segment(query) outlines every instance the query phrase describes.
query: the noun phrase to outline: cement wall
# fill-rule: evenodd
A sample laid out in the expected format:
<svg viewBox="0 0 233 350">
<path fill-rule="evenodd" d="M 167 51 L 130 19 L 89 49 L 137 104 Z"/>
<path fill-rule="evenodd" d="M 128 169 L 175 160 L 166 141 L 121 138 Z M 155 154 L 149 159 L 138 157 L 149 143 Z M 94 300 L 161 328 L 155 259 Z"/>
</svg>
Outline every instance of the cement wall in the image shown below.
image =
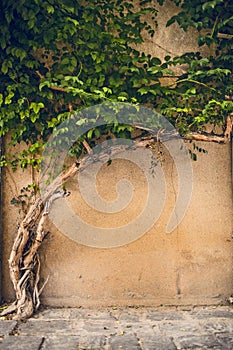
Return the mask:
<svg viewBox="0 0 233 350">
<path fill-rule="evenodd" d="M 2 186 L 3 178 L 2 174 L 3 172 L 1 167 L 0 169 L 0 302 L 1 304 L 2 296 L 2 250 L 3 232 L 3 217 L 2 213 L 3 201 Z M 0 157 L 3 153 L 3 145 L 2 138 L 0 138 Z"/>
<path fill-rule="evenodd" d="M 173 161 L 165 151 L 163 166 L 167 188 L 165 206 L 159 219 L 148 232 L 136 241 L 118 248 L 99 249 L 86 246 L 69 239 L 50 222 L 49 227 L 50 233 L 40 250 L 42 265 L 42 281 L 49 276 L 49 280 L 43 292 L 42 301 L 46 304 L 60 306 L 99 305 L 149 305 L 172 304 L 208 304 L 221 302 L 233 292 L 233 278 L 232 261 L 233 257 L 232 242 L 232 190 L 231 145 L 198 143 L 199 146 L 207 149 L 208 153 L 199 153 L 197 162 L 192 162 L 194 179 L 191 202 L 184 219 L 171 234 L 166 234 L 165 229 L 176 201 L 177 193 L 177 174 Z M 97 177 L 97 185 L 100 195 L 110 201 L 116 199 L 116 183 L 121 178 L 126 178 L 133 184 L 134 192 L 133 200 L 126 209 L 114 214 L 102 214 L 92 209 L 82 200 L 77 185 L 77 177 L 68 184 L 71 194 L 67 201 L 76 214 L 81 217 L 84 222 L 101 227 L 116 227 L 127 223 L 140 213 L 145 202 L 147 190 L 145 178 L 135 165 L 125 160 L 114 160 L 110 166 L 103 167 Z M 13 298 L 13 290 L 10 282 L 7 263 L 20 215 L 17 208 L 9 204 L 10 200 L 19 194 L 21 188 L 32 181 L 32 173 L 12 173 L 8 171 L 4 179 L 4 198 L 3 207 L 4 229 L 2 253 L 3 263 L 3 283 L 2 294 L 6 299 Z M 152 42 L 150 37 L 141 49 L 161 57 L 168 54 L 177 55 L 195 48 L 195 32 L 183 33 L 176 24 L 169 28 L 164 27 L 167 20 L 176 10 L 176 6 L 171 2 L 162 8 L 158 19 L 159 29 Z M 66 226 L 72 225 L 59 211 L 59 201 L 56 207 Z M 180 66 L 178 73 L 183 70 Z"/>
<path fill-rule="evenodd" d="M 101 249 L 84 246 L 68 238 L 50 222 L 49 227 L 50 233 L 40 251 L 42 262 L 42 276 L 44 280 L 49 276 L 49 280 L 43 293 L 43 302 L 50 305 L 62 306 L 93 305 L 129 305 L 190 304 L 200 304 L 217 303 L 225 300 L 226 296 L 232 293 L 233 279 L 232 260 L 233 256 L 232 243 L 232 194 L 231 171 L 231 145 L 198 144 L 209 152 L 201 153 L 196 162 L 192 162 L 194 181 L 191 203 L 181 224 L 170 235 L 164 232 L 175 203 L 177 194 L 177 174 L 173 162 L 165 151 L 163 166 L 167 188 L 165 207 L 158 221 L 145 235 L 134 242 L 118 248 Z M 116 196 L 116 183 L 119 178 L 126 178 L 133 183 L 134 196 L 130 205 L 119 213 L 109 214 L 102 214 L 92 209 L 83 201 L 77 188 L 77 177 L 68 184 L 71 194 L 68 200 L 69 204 L 76 214 L 84 221 L 100 227 L 117 227 L 133 219 L 143 207 L 147 188 L 142 175 L 135 165 L 124 160 L 114 160 L 110 166 L 103 167 L 98 175 L 98 192 L 107 200 L 113 200 Z M 23 173 L 13 177 L 8 175 L 5 182 L 4 211 L 3 294 L 5 298 L 14 297 L 8 273 L 7 261 L 16 231 L 18 215 L 17 209 L 9 204 L 16 187 L 20 188 L 29 181 Z M 55 205 L 58 215 L 63 216 L 59 211 L 59 200 Z M 65 221 L 65 225 L 74 224 Z"/>
</svg>

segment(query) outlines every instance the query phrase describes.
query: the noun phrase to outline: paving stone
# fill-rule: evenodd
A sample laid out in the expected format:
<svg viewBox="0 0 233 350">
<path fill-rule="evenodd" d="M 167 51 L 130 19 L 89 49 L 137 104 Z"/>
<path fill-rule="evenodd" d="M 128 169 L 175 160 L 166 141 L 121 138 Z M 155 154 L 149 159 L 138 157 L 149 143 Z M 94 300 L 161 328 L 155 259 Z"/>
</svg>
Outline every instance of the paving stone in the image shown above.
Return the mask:
<svg viewBox="0 0 233 350">
<path fill-rule="evenodd" d="M 164 319 L 167 320 L 183 320 L 185 319 L 184 314 L 185 313 L 177 312 L 170 312 L 172 313 L 166 312 Z"/>
<path fill-rule="evenodd" d="M 164 320 L 164 319 L 166 315 L 163 313 L 158 312 L 154 311 L 156 312 L 151 312 L 146 315 L 146 319 L 148 319 L 152 321 L 160 321 Z"/>
<path fill-rule="evenodd" d="M 33 318 L 38 319 L 38 318 L 43 319 L 53 320 L 58 319 L 68 319 L 66 320 L 75 319 L 84 319 L 82 320 L 91 319 L 97 319 L 112 320 L 114 319 L 108 311 L 92 309 L 88 309 L 88 310 L 80 308 L 56 308 L 54 309 L 47 309 L 43 310 L 38 314 L 33 317 Z"/>
<path fill-rule="evenodd" d="M 136 334 L 138 338 L 148 338 L 156 336 L 161 337 L 163 337 L 163 335 L 160 330 L 157 326 L 150 326 L 142 324 L 140 327 L 132 327 L 132 331 Z"/>
<path fill-rule="evenodd" d="M 114 318 L 111 314 L 111 313 L 106 311 L 90 310 L 89 312 L 85 312 L 85 311 L 82 312 L 80 311 L 81 316 L 77 316 L 84 320 L 90 320 L 88 319 L 94 320 L 98 320 L 113 321 L 114 319 Z M 73 318 L 77 315 L 75 315 L 75 310 L 72 310 L 71 313 L 71 318 Z"/>
<path fill-rule="evenodd" d="M 226 348 L 227 349 L 232 350 L 233 348 L 233 334 L 231 333 L 216 333 L 215 335 L 219 342 L 225 346 Z"/>
<path fill-rule="evenodd" d="M 42 337 L 28 336 L 6 336 L 0 343 L 0 350 L 38 350 L 43 342 L 43 338 Z"/>
<path fill-rule="evenodd" d="M 152 335 L 151 336 L 145 335 L 144 337 L 140 339 L 140 340 L 142 347 L 143 350 L 175 350 L 177 349 L 171 338 L 162 336 Z"/>
<path fill-rule="evenodd" d="M 233 332 L 233 322 L 225 321 L 216 320 L 212 320 L 212 321 L 205 323 L 201 323 L 201 325 L 203 329 L 204 330 L 211 333 L 220 332 L 228 331 L 229 332 Z"/>
<path fill-rule="evenodd" d="M 138 340 L 135 335 L 127 334 L 122 334 L 124 335 L 120 335 L 113 337 L 111 337 L 109 342 L 111 347 L 111 350 L 141 350 Z"/>
<path fill-rule="evenodd" d="M 173 312 L 175 311 L 169 312 L 168 311 L 162 312 L 158 312 L 154 311 L 156 312 L 151 312 L 147 314 L 146 318 L 151 320 L 153 321 L 170 320 L 183 320 L 184 318 L 183 314 L 179 312 Z"/>
<path fill-rule="evenodd" d="M 122 318 L 122 319 L 128 316 L 133 319 L 144 318 L 145 313 L 148 314 L 148 311 L 145 312 L 145 310 L 146 309 L 142 307 L 140 308 L 132 308 L 123 307 L 119 308 L 113 308 L 109 310 L 113 318 L 118 320 L 118 319 Z"/>
<path fill-rule="evenodd" d="M 233 319 L 233 312 L 232 310 L 227 311 L 223 310 L 202 310 L 204 311 L 191 312 L 190 315 L 192 317 L 198 319 L 218 318 L 226 318 Z"/>
<path fill-rule="evenodd" d="M 100 335 L 96 334 L 98 335 L 90 335 L 82 336 L 79 338 L 78 347 L 79 350 L 88 350 L 99 349 L 97 350 L 103 349 L 106 341 L 106 339 L 104 335 Z"/>
<path fill-rule="evenodd" d="M 174 337 L 174 342 L 178 350 L 179 349 L 195 349 L 199 348 L 204 349 L 214 348 L 221 349 L 221 343 L 212 335 L 197 335 L 189 334 L 191 335 L 186 335 Z"/>
<path fill-rule="evenodd" d="M 78 348 L 78 342 L 79 338 L 80 337 L 67 335 L 68 336 L 62 336 L 50 337 L 46 338 L 41 348 L 41 350 L 77 350 Z"/>
<path fill-rule="evenodd" d="M 16 321 L 6 320 L 0 320 L 0 337 L 5 336 L 3 335 L 8 335 L 12 332 L 15 327 L 16 327 L 17 323 Z"/>
<path fill-rule="evenodd" d="M 143 326 L 138 323 L 133 323 L 129 321 L 130 322 L 124 321 L 126 322 L 120 322 L 118 326 L 118 327 L 115 328 L 116 332 L 118 333 L 123 331 L 125 333 L 134 331 L 135 333 L 138 328 L 142 327 Z"/>
<path fill-rule="evenodd" d="M 162 336 L 162 334 L 159 329 L 158 326 L 150 324 L 148 324 L 145 322 L 138 323 L 126 322 L 126 320 L 123 324 L 123 322 L 120 323 L 118 328 L 116 330 L 121 333 L 121 332 L 128 333 L 133 333 L 140 337 L 146 334 L 149 335 L 153 335 L 157 334 Z"/>
<path fill-rule="evenodd" d="M 119 321 L 135 322 L 139 322 L 140 320 L 140 315 L 138 314 L 131 314 L 127 313 L 123 313 L 119 315 Z"/>
<path fill-rule="evenodd" d="M 17 324 L 16 321 L 0 321 L 0 349 L 25 350 L 89 350 L 163 350 L 189 349 L 202 350 L 206 349 L 225 350 L 233 350 L 233 327 L 232 308 L 214 308 L 197 309 L 193 311 L 169 309 L 164 310 L 148 308 L 131 309 L 123 308 L 93 309 L 82 309 L 78 308 L 62 309 L 44 309 L 34 317 L 24 323 Z M 17 333 L 13 332 L 16 328 Z"/>
<path fill-rule="evenodd" d="M 189 334 L 198 332 L 200 331 L 199 327 L 197 323 L 193 321 L 187 321 L 173 322 L 169 321 L 171 322 L 161 322 L 158 326 L 161 331 L 162 332 L 172 336 L 172 335 L 176 334 L 189 333 Z"/>
<path fill-rule="evenodd" d="M 72 335 L 76 335 L 77 333 L 77 329 L 72 322 L 65 320 L 49 320 L 51 321 L 45 320 L 36 320 L 32 319 L 24 323 L 19 326 L 19 333 L 21 334 L 38 335 L 36 334 L 42 335 L 60 333 L 68 333 Z"/>
<path fill-rule="evenodd" d="M 117 332 L 118 324 L 111 321 L 112 322 L 105 320 L 100 321 L 98 320 L 89 320 L 84 322 L 83 330 L 88 332 L 91 333 L 109 334 L 114 334 Z"/>
<path fill-rule="evenodd" d="M 38 319 L 38 318 L 42 319 L 46 319 L 51 320 L 60 319 L 64 320 L 66 319 L 70 319 L 71 312 L 72 312 L 70 308 L 55 308 L 51 309 L 45 309 L 41 311 L 40 312 L 40 313 L 34 315 L 33 318 L 34 319 Z M 76 311 L 77 313 L 79 309 L 75 309 Z"/>
</svg>

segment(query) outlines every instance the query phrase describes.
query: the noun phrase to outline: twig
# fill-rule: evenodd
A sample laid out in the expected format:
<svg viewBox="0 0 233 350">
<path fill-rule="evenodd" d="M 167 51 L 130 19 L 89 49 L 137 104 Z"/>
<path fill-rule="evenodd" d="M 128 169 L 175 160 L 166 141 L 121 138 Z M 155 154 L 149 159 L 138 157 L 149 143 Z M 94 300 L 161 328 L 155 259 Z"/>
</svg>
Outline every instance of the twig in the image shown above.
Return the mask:
<svg viewBox="0 0 233 350">
<path fill-rule="evenodd" d="M 88 154 L 92 154 L 92 150 L 87 141 L 85 140 L 83 141 L 82 142 L 83 146 L 84 146 L 88 153 Z"/>
<path fill-rule="evenodd" d="M 196 133 L 192 133 L 184 136 L 184 139 L 189 140 L 203 141 L 208 142 L 225 143 L 227 142 L 227 139 L 223 136 L 207 134 L 207 135 Z"/>
<path fill-rule="evenodd" d="M 185 139 L 201 141 L 214 142 L 221 143 L 225 143 L 230 142 L 231 138 L 233 123 L 233 113 L 231 113 L 228 117 L 227 115 L 225 126 L 225 131 L 223 135 L 202 134 L 196 133 L 189 134 L 184 137 Z"/>
<path fill-rule="evenodd" d="M 53 90 L 67 93 L 67 90 L 65 88 L 57 87 L 59 86 L 50 85 L 49 88 Z M 44 76 L 37 70 L 36 73 L 40 79 L 44 79 L 46 77 Z"/>
<path fill-rule="evenodd" d="M 233 124 L 233 111 L 228 117 L 227 115 L 226 123 L 226 127 L 225 131 L 224 136 L 226 140 L 226 141 L 230 141 L 231 137 L 232 130 Z"/>
</svg>

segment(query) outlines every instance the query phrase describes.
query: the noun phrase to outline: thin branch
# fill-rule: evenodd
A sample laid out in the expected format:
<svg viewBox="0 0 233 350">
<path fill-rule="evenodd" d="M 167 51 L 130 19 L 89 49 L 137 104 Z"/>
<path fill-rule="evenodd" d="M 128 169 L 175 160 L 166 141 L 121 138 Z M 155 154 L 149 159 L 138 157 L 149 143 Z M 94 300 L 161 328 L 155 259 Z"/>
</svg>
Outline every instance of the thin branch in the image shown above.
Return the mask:
<svg viewBox="0 0 233 350">
<path fill-rule="evenodd" d="M 64 88 L 59 87 L 52 85 L 48 87 L 52 90 L 53 90 L 61 92 L 63 92 L 67 93 L 67 90 Z"/>
<path fill-rule="evenodd" d="M 231 138 L 232 131 L 233 125 L 233 113 L 232 113 L 226 118 L 225 131 L 223 135 L 204 134 L 198 133 L 193 133 L 185 135 L 184 139 L 193 140 L 210 142 L 225 143 L 230 142 Z"/>
<path fill-rule="evenodd" d="M 48 87 L 52 90 L 68 93 L 66 92 L 68 91 L 64 88 L 52 85 Z M 44 79 L 46 77 L 43 75 L 37 70 L 36 73 L 40 79 Z"/>
<path fill-rule="evenodd" d="M 37 70 L 34 72 L 37 74 L 40 79 L 46 78 L 43 76 L 45 75 L 43 75 Z"/>
<path fill-rule="evenodd" d="M 92 154 L 92 150 L 87 141 L 85 139 L 82 143 L 88 153 L 88 154 Z"/>
<path fill-rule="evenodd" d="M 185 82 L 192 82 L 192 83 L 200 85 L 205 87 L 213 91 L 216 91 L 216 89 L 204 83 L 197 81 L 193 79 L 187 79 L 189 78 L 185 79 L 178 80 L 173 83 L 169 85 L 167 85 L 167 87 L 171 87 L 177 84 Z"/>
<path fill-rule="evenodd" d="M 221 136 L 208 134 L 204 135 L 204 134 L 195 133 L 191 133 L 184 136 L 184 139 L 189 140 L 203 141 L 208 142 L 224 143 L 228 142 L 227 141 L 225 137 L 226 136 Z"/>
<path fill-rule="evenodd" d="M 230 141 L 231 137 L 232 130 L 233 126 L 233 113 L 232 113 L 227 117 L 226 122 L 226 127 L 224 135 L 226 140 L 229 141 Z"/>
</svg>

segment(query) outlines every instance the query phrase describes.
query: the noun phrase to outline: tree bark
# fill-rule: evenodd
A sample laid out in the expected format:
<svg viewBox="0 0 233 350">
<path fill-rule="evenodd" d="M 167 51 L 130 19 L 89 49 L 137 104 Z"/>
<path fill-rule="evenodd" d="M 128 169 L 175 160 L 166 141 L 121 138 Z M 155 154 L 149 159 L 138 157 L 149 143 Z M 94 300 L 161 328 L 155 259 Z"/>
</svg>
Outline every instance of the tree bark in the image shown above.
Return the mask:
<svg viewBox="0 0 233 350">
<path fill-rule="evenodd" d="M 58 188 L 77 173 L 80 163 L 73 163 L 68 170 L 63 173 L 61 177 L 56 178 L 48 188 L 43 198 L 39 197 L 31 206 L 28 212 L 19 227 L 12 249 L 9 260 L 10 277 L 15 291 L 15 301 L 1 313 L 1 316 L 12 314 L 12 319 L 24 319 L 30 317 L 38 308 L 40 304 L 40 300 L 39 297 L 44 286 L 39 289 L 40 275 L 40 262 L 38 250 L 46 235 L 46 220 L 48 216 L 51 205 L 58 198 L 70 195 L 65 190 Z"/>
</svg>

